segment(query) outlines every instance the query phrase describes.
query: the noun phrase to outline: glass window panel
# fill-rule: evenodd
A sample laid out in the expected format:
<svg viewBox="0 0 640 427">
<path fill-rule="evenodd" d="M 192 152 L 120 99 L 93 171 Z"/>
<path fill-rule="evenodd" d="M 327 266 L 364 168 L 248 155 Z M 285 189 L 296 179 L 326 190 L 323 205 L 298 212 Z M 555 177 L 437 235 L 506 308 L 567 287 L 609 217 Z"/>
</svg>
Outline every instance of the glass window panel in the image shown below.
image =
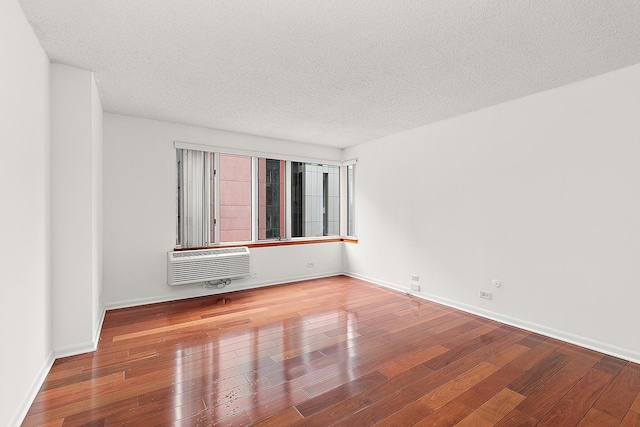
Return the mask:
<svg viewBox="0 0 640 427">
<path fill-rule="evenodd" d="M 335 166 L 296 162 L 292 162 L 291 166 L 292 198 L 291 205 L 292 227 L 292 237 L 339 236 L 339 193 L 340 189 L 339 178 L 339 167 Z"/>
<path fill-rule="evenodd" d="M 263 158 L 258 158 L 258 240 L 275 239 L 282 239 L 286 237 L 285 228 L 285 161 Z"/>
<path fill-rule="evenodd" d="M 243 156 L 220 154 L 219 159 L 219 206 L 220 212 L 219 216 L 220 238 L 221 243 L 229 242 L 250 241 L 252 237 L 251 232 L 252 217 L 251 213 L 252 203 L 252 161 L 250 156 Z"/>
<path fill-rule="evenodd" d="M 356 236 L 355 223 L 355 211 L 354 194 L 354 190 L 355 182 L 354 184 L 355 174 L 355 165 L 347 165 L 347 236 Z"/>
<path fill-rule="evenodd" d="M 184 247 L 198 247 L 210 244 L 207 231 L 208 218 L 206 214 L 208 213 L 206 191 L 207 186 L 209 158 L 206 153 L 200 151 L 186 150 L 177 150 L 177 188 L 176 193 L 177 213 L 176 245 Z"/>
</svg>

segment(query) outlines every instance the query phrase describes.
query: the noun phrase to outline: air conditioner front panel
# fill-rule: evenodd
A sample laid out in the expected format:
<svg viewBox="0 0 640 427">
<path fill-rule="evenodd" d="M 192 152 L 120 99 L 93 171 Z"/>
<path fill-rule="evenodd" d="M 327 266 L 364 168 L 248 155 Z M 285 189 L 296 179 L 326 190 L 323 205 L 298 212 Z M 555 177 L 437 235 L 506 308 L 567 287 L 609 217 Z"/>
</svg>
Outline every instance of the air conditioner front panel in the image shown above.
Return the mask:
<svg viewBox="0 0 640 427">
<path fill-rule="evenodd" d="M 199 251 L 168 252 L 168 285 L 176 285 L 212 281 L 226 279 L 236 279 L 248 276 L 250 273 L 250 254 L 247 247 L 239 248 L 210 249 Z"/>
</svg>

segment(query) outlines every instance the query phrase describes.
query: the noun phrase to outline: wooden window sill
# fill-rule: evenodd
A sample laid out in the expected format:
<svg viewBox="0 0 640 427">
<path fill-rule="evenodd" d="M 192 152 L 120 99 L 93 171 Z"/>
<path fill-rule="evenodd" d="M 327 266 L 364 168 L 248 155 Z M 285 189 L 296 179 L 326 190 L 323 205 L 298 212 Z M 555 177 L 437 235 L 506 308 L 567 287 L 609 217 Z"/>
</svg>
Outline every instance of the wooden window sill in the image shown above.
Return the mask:
<svg viewBox="0 0 640 427">
<path fill-rule="evenodd" d="M 339 237 L 335 238 L 310 239 L 294 240 L 282 240 L 264 241 L 256 242 L 238 243 L 222 244 L 209 246 L 182 248 L 174 248 L 174 251 L 194 250 L 218 248 L 237 247 L 245 247 L 254 248 L 271 247 L 282 246 L 299 245 L 323 243 L 333 243 L 337 242 L 358 243 L 357 238 L 348 238 Z"/>
</svg>

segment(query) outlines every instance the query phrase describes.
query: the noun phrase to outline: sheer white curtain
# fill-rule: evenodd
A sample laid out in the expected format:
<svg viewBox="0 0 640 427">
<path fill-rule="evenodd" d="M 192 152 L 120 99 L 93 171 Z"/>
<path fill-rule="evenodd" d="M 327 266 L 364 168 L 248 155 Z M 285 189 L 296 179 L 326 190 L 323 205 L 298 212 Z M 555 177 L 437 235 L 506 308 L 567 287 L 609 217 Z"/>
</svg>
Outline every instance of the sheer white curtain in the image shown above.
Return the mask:
<svg viewBox="0 0 640 427">
<path fill-rule="evenodd" d="M 209 153 L 195 150 L 182 149 L 178 151 L 179 176 L 178 195 L 178 243 L 183 247 L 191 247 L 206 246 L 209 242 L 208 219 L 208 179 Z"/>
</svg>

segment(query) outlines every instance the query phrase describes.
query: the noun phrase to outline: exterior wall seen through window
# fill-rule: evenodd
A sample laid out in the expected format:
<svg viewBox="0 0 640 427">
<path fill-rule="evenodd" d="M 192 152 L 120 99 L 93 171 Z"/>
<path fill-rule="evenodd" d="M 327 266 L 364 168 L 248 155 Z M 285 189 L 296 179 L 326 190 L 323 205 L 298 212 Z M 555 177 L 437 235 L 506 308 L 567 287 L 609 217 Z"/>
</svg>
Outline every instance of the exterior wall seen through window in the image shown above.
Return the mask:
<svg viewBox="0 0 640 427">
<path fill-rule="evenodd" d="M 220 154 L 219 159 L 219 193 L 220 219 L 219 223 L 220 229 L 220 242 L 235 242 L 248 241 L 252 240 L 251 231 L 252 217 L 251 213 L 252 205 L 252 179 L 251 175 L 252 159 L 248 156 L 243 156 Z"/>
<path fill-rule="evenodd" d="M 298 162 L 292 162 L 291 170 L 292 188 L 292 199 L 291 203 L 292 219 L 292 237 L 338 236 L 340 232 L 339 225 L 339 206 L 340 200 L 339 167 L 335 166 L 314 164 Z"/>
</svg>

